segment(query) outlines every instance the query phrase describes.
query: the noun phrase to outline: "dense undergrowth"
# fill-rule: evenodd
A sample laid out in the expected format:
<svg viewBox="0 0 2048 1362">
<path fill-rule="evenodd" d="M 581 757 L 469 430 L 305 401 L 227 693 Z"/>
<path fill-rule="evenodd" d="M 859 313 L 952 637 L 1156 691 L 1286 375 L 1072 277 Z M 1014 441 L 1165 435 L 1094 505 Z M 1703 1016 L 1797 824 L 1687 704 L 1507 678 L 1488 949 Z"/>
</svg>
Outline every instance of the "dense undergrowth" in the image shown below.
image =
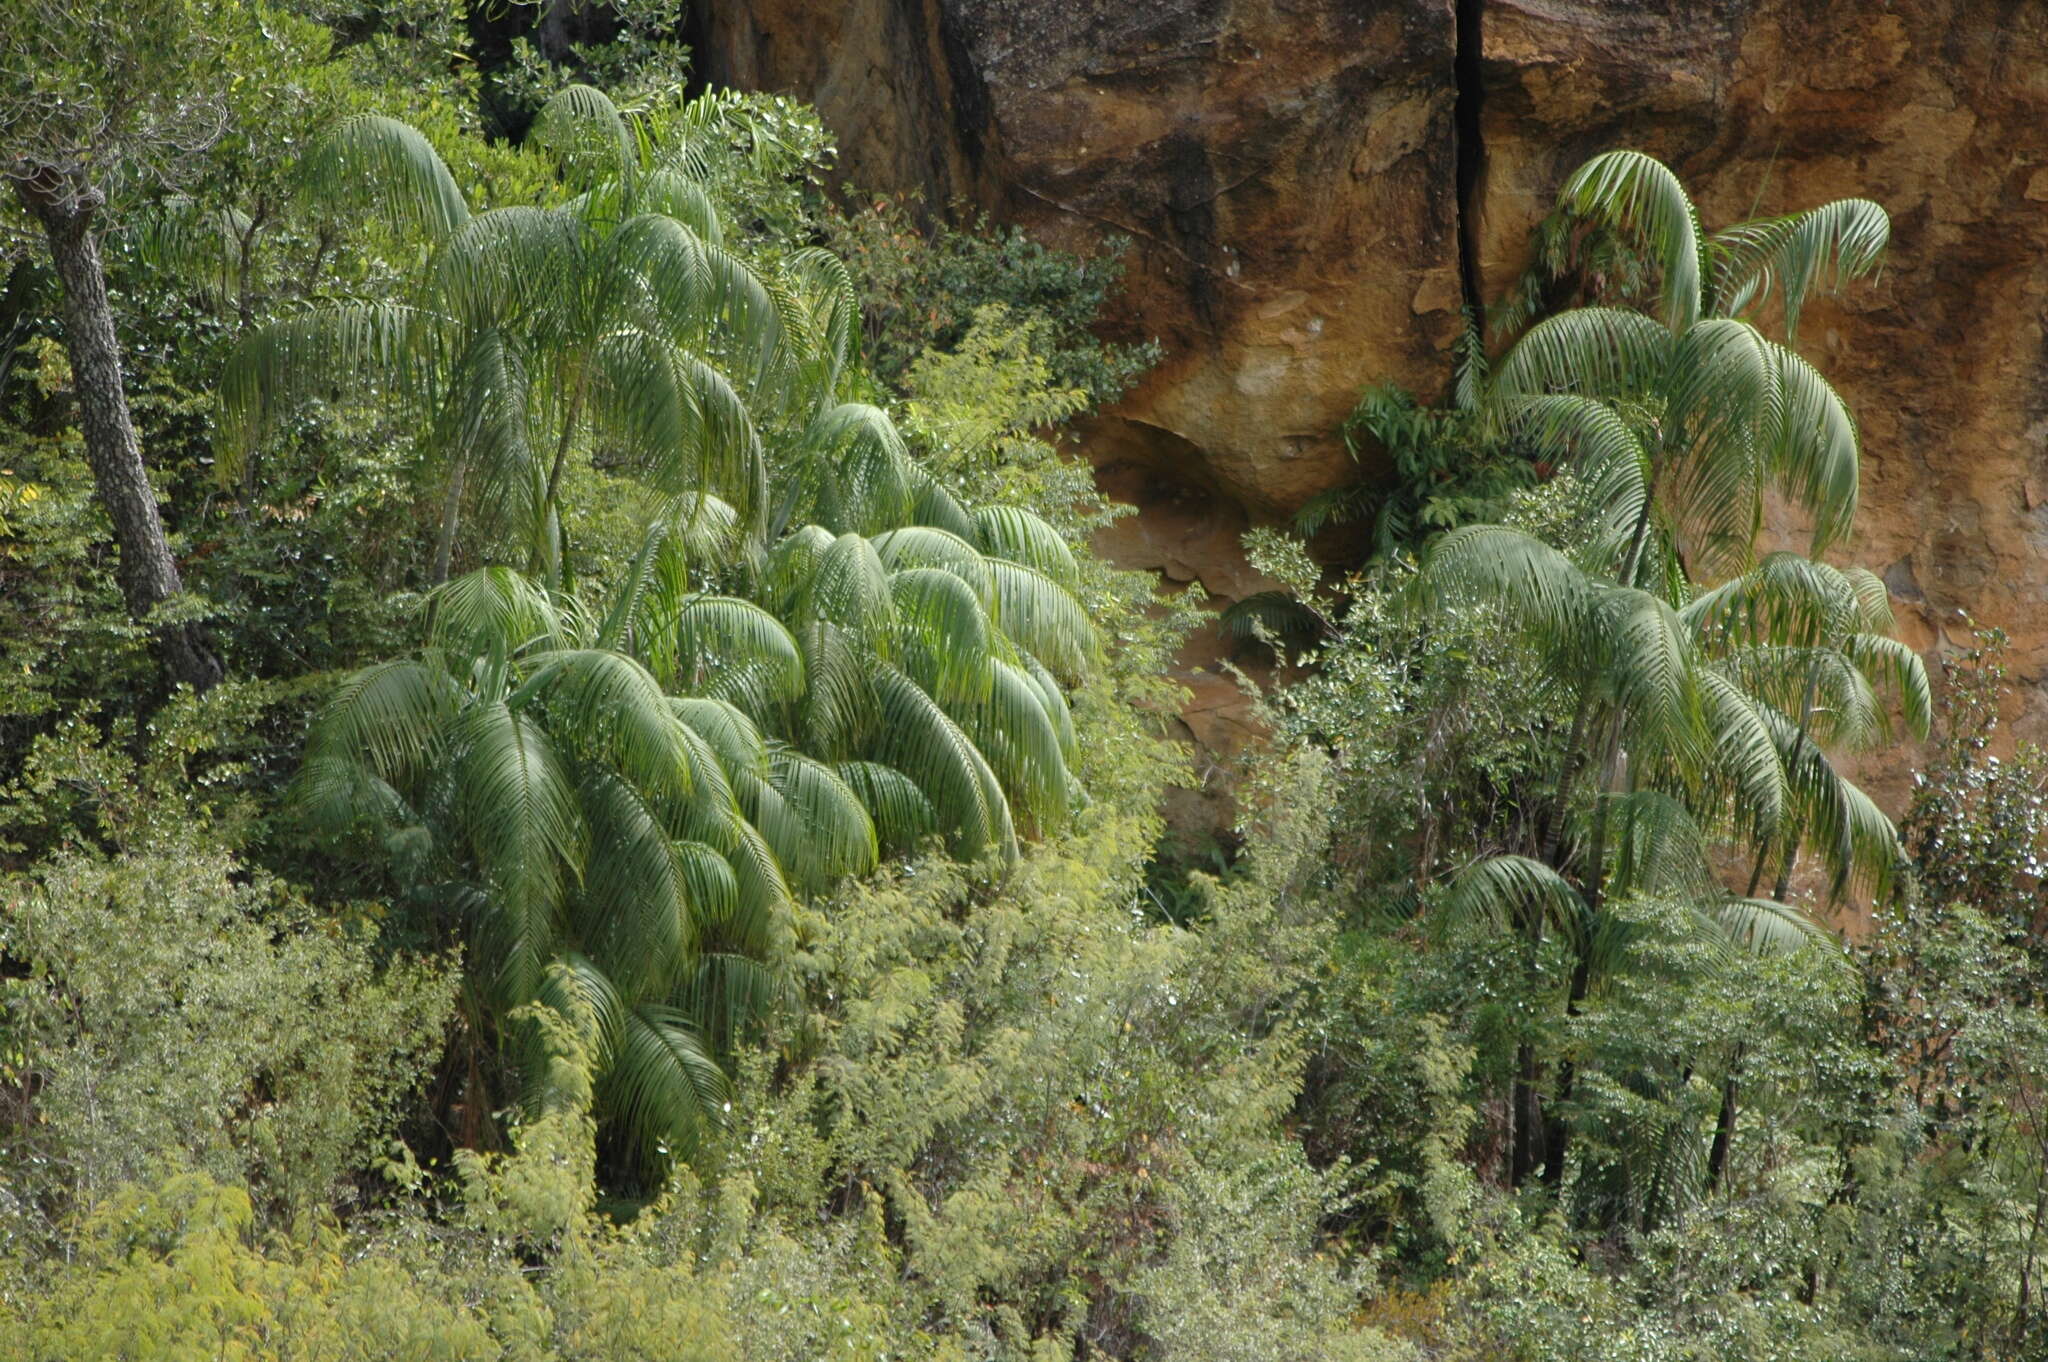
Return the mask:
<svg viewBox="0 0 2048 1362">
<path fill-rule="evenodd" d="M 1569 185 L 1518 305 L 1465 349 L 1442 405 L 1374 389 L 1348 433 L 1392 455 L 1397 485 L 1333 495 L 1310 519 L 1370 518 L 1370 562 L 1341 571 L 1270 531 L 1251 550 L 1288 587 L 1230 616 L 1246 643 L 1301 654 L 1302 679 L 1263 698 L 1274 741 L 1240 788 L 1240 855 L 1194 869 L 1160 823 L 1161 792 L 1193 780 L 1164 673 L 1200 609 L 1089 553 L 1104 506 L 1063 430 L 1155 358 L 1094 337 L 1121 268 L 836 186 L 830 134 L 789 99 L 686 92 L 673 3 L 539 10 L 155 0 L 113 9 L 18 0 L 42 27 L 0 26 L 1 165 L 53 162 L 85 138 L 129 407 L 186 587 L 138 622 L 115 574 L 128 545 L 97 490 L 54 256 L 30 211 L 9 199 L 0 226 L 0 1355 L 33 1358 L 1923 1359 L 2047 1357 L 2039 1278 L 2048 1205 L 2048 955 L 2038 898 L 2048 761 L 1998 741 L 2001 647 L 1987 634 L 1931 688 L 1853 556 L 1855 425 L 1795 347 L 1800 306 L 1875 266 L 1883 214 L 1857 201 L 1705 235 L 1669 172 L 1640 158 L 1599 159 Z M 1835 763 L 1932 724 L 1932 753 L 1896 833 Z M 1810 555 L 1755 553 L 1767 494 L 1806 508 Z M 198 640 L 227 678 L 200 693 L 166 679 L 166 639 Z M 1844 898 L 1873 911 L 1853 942 L 1822 926 Z"/>
</svg>

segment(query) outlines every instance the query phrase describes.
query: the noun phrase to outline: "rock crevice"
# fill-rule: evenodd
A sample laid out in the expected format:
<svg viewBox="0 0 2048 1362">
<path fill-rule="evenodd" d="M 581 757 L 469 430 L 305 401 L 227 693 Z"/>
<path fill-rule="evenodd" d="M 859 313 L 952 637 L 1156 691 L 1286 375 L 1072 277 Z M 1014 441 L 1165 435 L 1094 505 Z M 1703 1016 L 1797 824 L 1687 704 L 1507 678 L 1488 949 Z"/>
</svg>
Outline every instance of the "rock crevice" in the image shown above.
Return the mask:
<svg viewBox="0 0 2048 1362">
<path fill-rule="evenodd" d="M 1366 383 L 1391 380 L 1434 395 L 1447 384 L 1464 306 L 1500 298 L 1525 265 L 1528 234 L 1569 170 L 1600 149 L 1631 145 L 1673 164 L 1715 223 L 1860 193 L 1892 211 L 1895 246 L 1882 279 L 1809 309 L 1800 342 L 1848 399 L 1864 430 L 1864 513 L 1845 557 L 1870 565 L 1910 563 L 1896 604 L 1910 641 L 1933 654 L 1958 641 L 1957 609 L 2009 631 L 2026 700 L 2015 731 L 2048 736 L 2048 364 L 2048 8 L 2030 0 L 1185 0 L 740 0 L 703 6 L 702 56 L 711 79 L 790 92 L 814 101 L 839 136 L 850 176 L 881 189 L 921 188 L 938 205 L 960 197 L 1063 247 L 1088 250 L 1113 231 L 1134 241 L 1119 336 L 1161 340 L 1166 360 L 1086 434 L 1105 485 L 1149 489 L 1121 552 L 1172 560 L 1220 595 L 1249 581 L 1229 533 L 1180 534 L 1191 514 L 1206 527 L 1274 520 L 1355 471 L 1336 431 Z M 1864 772 L 1893 804 L 1903 795 L 1903 761 Z"/>
</svg>

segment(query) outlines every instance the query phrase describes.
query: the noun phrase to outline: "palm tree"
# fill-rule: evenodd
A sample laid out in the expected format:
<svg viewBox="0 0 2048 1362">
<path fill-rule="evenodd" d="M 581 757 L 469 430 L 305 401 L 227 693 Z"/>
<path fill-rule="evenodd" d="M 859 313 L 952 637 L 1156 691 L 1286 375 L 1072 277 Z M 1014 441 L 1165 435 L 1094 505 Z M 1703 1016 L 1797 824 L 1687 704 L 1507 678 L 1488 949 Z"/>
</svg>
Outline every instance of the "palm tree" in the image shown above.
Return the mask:
<svg viewBox="0 0 2048 1362">
<path fill-rule="evenodd" d="M 1931 723 L 1931 693 L 1922 659 L 1892 635 L 1895 623 L 1884 583 L 1864 568 L 1840 568 L 1788 552 L 1770 553 L 1750 571 L 1698 596 L 1680 613 L 1713 657 L 1712 668 L 1748 699 L 1771 727 L 1791 798 L 1782 825 L 1760 837 L 1747 892 L 1756 894 L 1770 850 L 1782 848 L 1781 866 L 1772 897 L 1785 900 L 1802 838 L 1816 838 L 1830 874 L 1830 893 L 1839 896 L 1854 878 L 1874 892 L 1882 891 L 1899 856 L 1894 831 L 1865 795 L 1835 772 L 1824 751 L 1830 747 L 1865 748 L 1892 737 L 1895 708 L 1912 736 L 1924 739 Z"/>
<path fill-rule="evenodd" d="M 1796 918 L 1782 904 L 1802 835 L 1818 834 L 1837 892 L 1853 878 L 1880 884 L 1898 855 L 1890 822 L 1825 759 L 1821 742 L 1861 740 L 1884 726 L 1870 678 L 1881 674 L 1915 726 L 1925 726 L 1925 679 L 1911 653 L 1891 639 L 1881 584 L 1784 554 L 1695 601 L 1694 572 L 1749 567 L 1767 492 L 1778 490 L 1811 513 L 1813 553 L 1846 536 L 1856 508 L 1858 447 L 1854 424 L 1840 398 L 1790 346 L 1770 340 L 1746 317 L 1777 295 L 1789 343 L 1808 295 L 1874 269 L 1889 232 L 1883 210 L 1860 199 L 1708 234 L 1673 173 L 1639 152 L 1613 152 L 1593 159 L 1566 182 L 1559 206 L 1636 241 L 1662 272 L 1658 317 L 1606 306 L 1571 309 L 1533 326 L 1494 367 L 1481 405 L 1496 425 L 1579 470 L 1590 507 L 1572 556 L 1504 526 L 1465 526 L 1436 541 L 1416 582 L 1425 605 L 1487 603 L 1544 659 L 1572 715 L 1549 800 L 1525 854 L 1479 860 L 1456 876 L 1444 900 L 1452 915 L 1509 923 L 1527 939 L 1532 972 L 1545 930 L 1567 934 L 1576 966 L 1563 1005 L 1574 1012 L 1610 953 L 1610 899 L 1631 892 L 1681 893 L 1705 922 L 1751 939 L 1780 936 Z M 1537 1166 L 1539 1134 L 1547 1148 L 1546 1177 L 1560 1174 L 1566 1130 L 1543 1117 L 1532 1051 L 1518 1055 L 1513 1174 L 1518 1181 Z M 1729 895 L 1707 872 L 1706 844 L 1713 835 L 1755 844 L 1758 868 L 1745 895 Z M 1766 855 L 1784 849 L 1774 900 L 1754 897 Z M 1583 820 L 1574 794 L 1590 766 L 1596 790 Z M 1559 1065 L 1558 1096 L 1570 1095 L 1570 1060 Z"/>
<path fill-rule="evenodd" d="M 567 963 L 604 1024 L 599 1044 L 600 1101 L 649 1148 L 683 1148 L 724 1100 L 713 1054 L 714 1001 L 771 995 L 792 899 L 778 860 L 740 808 L 728 762 L 639 664 L 593 637 L 586 612 L 564 607 L 519 574 L 496 567 L 461 577 L 437 592 L 425 647 L 417 656 L 364 668 L 341 684 L 316 724 L 292 797 L 303 816 L 325 832 L 367 834 L 400 885 L 417 901 L 464 924 L 472 943 L 468 972 L 477 1010 L 500 1017 L 540 996 L 552 962 Z M 819 810 L 853 823 L 861 817 L 850 800 Z"/>
<path fill-rule="evenodd" d="M 1670 168 L 1636 151 L 1614 151 L 1594 158 L 1570 177 L 1560 194 L 1560 210 L 1615 230 L 1656 261 L 1662 273 L 1658 317 L 1612 307 L 1583 307 L 1549 317 L 1523 335 L 1495 368 L 1490 396 L 1500 419 L 1516 424 L 1557 462 L 1589 451 L 1604 460 L 1633 462 L 1635 516 L 1621 545 L 1616 575 L 1632 586 L 1651 565 L 1651 548 L 1674 557 L 1683 551 L 1696 567 L 1745 566 L 1761 524 L 1764 494 L 1779 489 L 1812 515 L 1811 551 L 1816 554 L 1848 534 L 1858 495 L 1858 445 L 1854 420 L 1827 381 L 1791 348 L 1801 314 L 1813 291 L 1835 288 L 1876 268 L 1889 237 L 1884 209 L 1865 199 L 1840 200 L 1791 216 L 1746 222 L 1711 235 Z M 1777 299 L 1787 343 L 1772 341 L 1748 317 Z"/>
<path fill-rule="evenodd" d="M 856 332 L 845 273 L 821 252 L 799 252 L 772 281 L 726 250 L 716 208 L 691 172 L 701 163 L 695 140 L 716 134 L 715 121 L 691 107 L 668 119 L 623 113 L 602 93 L 579 85 L 560 92 L 543 108 L 530 137 L 575 195 L 551 208 L 515 206 L 474 213 L 427 138 L 403 123 L 377 116 L 352 117 L 331 130 L 307 156 L 304 180 L 322 205 L 371 211 L 423 240 L 426 248 L 404 302 L 338 301 L 264 327 L 237 346 L 222 384 L 226 415 L 242 446 L 306 399 L 343 393 L 394 400 L 419 420 L 422 450 L 446 488 L 433 579 L 446 579 L 464 504 L 474 504 L 524 546 L 528 570 L 557 576 L 561 558 L 560 496 L 572 453 L 589 452 L 673 495 L 709 489 L 754 518 L 766 493 L 760 419 L 779 419 L 791 400 L 814 402 L 838 380 Z"/>
<path fill-rule="evenodd" d="M 368 837 L 401 886 L 468 927 L 479 1011 L 503 1018 L 567 978 L 599 1021 L 597 1095 L 608 1126 L 644 1162 L 687 1147 L 723 1101 L 718 1055 L 779 997 L 795 899 L 872 868 L 882 852 L 940 832 L 963 854 L 1016 855 L 1016 825 L 1052 829 L 1080 797 L 1066 766 L 1074 736 L 1061 682 L 1077 680 L 1095 650 L 1093 630 L 1067 588 L 1076 566 L 1056 532 L 1028 512 L 993 507 L 966 517 L 977 543 L 918 525 L 867 538 L 806 526 L 753 564 L 759 602 L 694 588 L 691 570 L 745 545 L 733 508 L 706 495 L 652 526 L 621 588 L 601 610 L 504 567 L 472 571 L 432 593 L 425 646 L 416 656 L 367 668 L 345 681 L 316 724 L 293 796 L 316 828 Z"/>
</svg>

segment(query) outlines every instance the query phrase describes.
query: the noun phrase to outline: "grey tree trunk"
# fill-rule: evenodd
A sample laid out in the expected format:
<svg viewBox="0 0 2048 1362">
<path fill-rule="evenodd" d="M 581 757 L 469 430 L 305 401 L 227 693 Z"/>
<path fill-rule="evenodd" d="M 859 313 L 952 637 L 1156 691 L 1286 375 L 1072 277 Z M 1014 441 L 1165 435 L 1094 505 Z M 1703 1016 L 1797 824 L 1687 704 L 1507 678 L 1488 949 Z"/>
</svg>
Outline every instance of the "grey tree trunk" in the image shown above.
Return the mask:
<svg viewBox="0 0 2048 1362">
<path fill-rule="evenodd" d="M 99 497 L 113 524 L 117 550 L 116 578 L 130 614 L 139 621 L 182 588 L 135 434 L 123 384 L 121 360 L 93 218 L 103 200 L 98 191 L 55 174 L 14 180 L 18 197 L 43 230 L 61 286 L 66 349 L 70 360 L 85 446 Z M 221 680 L 225 671 L 195 624 L 161 626 L 155 633 L 159 654 L 172 679 L 203 692 Z"/>
</svg>

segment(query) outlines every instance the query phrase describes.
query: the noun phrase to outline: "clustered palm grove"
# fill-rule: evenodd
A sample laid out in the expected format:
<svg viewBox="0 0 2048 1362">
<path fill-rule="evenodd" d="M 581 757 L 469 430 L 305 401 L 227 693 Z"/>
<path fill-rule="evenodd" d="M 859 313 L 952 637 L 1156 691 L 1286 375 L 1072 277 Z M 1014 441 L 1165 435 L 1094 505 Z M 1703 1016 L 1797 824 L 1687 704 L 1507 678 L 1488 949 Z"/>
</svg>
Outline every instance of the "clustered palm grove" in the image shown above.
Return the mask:
<svg viewBox="0 0 2048 1362">
<path fill-rule="evenodd" d="M 0 25 L 0 581 L 0 910 L 0 1354 L 9 1357 L 1811 1359 L 2048 1357 L 2039 1275 L 2048 1252 L 2048 946 L 2038 905 L 2048 763 L 2027 747 L 1992 758 L 2003 673 L 1995 634 L 1931 681 L 1855 552 L 1857 421 L 1798 346 L 1801 315 L 1880 271 L 1890 223 L 1859 198 L 1710 230 L 1670 168 L 1631 150 L 1600 154 L 1566 179 L 1517 295 L 1470 324 L 1440 406 L 1376 387 L 1343 433 L 1392 467 L 1246 543 L 1286 589 L 1225 611 L 1224 636 L 1294 663 L 1259 699 L 1271 739 L 1238 785 L 1239 827 L 1208 844 L 1159 812 L 1195 776 L 1173 735 L 1166 663 L 1203 611 L 1089 552 L 1104 506 L 1058 428 L 1124 386 L 1153 354 L 1091 333 L 1115 309 L 1116 244 L 1094 261 L 830 185 L 831 138 L 798 103 L 684 88 L 674 3 L 492 10 L 141 0 L 127 10 L 16 0 L 29 23 Z M 1930 753 L 1897 827 L 1839 762 L 1906 737 Z"/>
</svg>

